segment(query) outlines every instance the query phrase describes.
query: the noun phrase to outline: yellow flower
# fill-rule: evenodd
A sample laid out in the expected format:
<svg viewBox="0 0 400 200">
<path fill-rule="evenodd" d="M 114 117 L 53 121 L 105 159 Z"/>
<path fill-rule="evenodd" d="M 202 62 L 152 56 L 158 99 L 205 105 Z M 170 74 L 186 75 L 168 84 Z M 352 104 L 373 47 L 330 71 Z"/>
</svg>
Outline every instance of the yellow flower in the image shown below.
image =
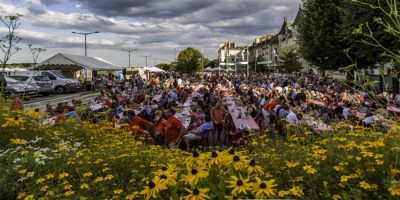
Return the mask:
<svg viewBox="0 0 400 200">
<path fill-rule="evenodd" d="M 260 166 L 256 165 L 256 164 L 254 160 L 251 160 L 248 165 L 247 170 L 247 172 L 249 175 L 253 173 L 253 172 L 257 174 L 263 175 L 264 174 L 263 170 Z"/>
<path fill-rule="evenodd" d="M 199 152 L 194 151 L 192 154 L 192 156 L 190 156 L 185 159 L 185 162 L 188 168 L 189 167 L 196 165 L 194 166 L 203 166 L 204 164 L 205 156 L 202 154 L 197 153 Z"/>
<path fill-rule="evenodd" d="M 400 188 L 396 187 L 389 187 L 388 190 L 392 196 L 400 196 Z"/>
<path fill-rule="evenodd" d="M 332 198 L 332 200 L 339 200 L 343 198 L 339 195 L 333 195 Z"/>
<path fill-rule="evenodd" d="M 92 172 L 87 172 L 82 175 L 85 177 L 89 177 L 93 175 Z"/>
<path fill-rule="evenodd" d="M 300 197 L 304 195 L 303 191 L 300 187 L 296 186 L 292 187 L 294 188 L 289 189 L 290 194 L 295 196 Z"/>
<path fill-rule="evenodd" d="M 281 190 L 278 192 L 278 196 L 280 197 L 284 197 L 290 194 L 290 192 L 289 191 Z"/>
<path fill-rule="evenodd" d="M 245 161 L 245 156 L 241 156 L 235 155 L 231 157 L 231 162 L 230 162 L 233 166 L 235 170 L 240 170 L 244 169 L 246 160 Z"/>
<path fill-rule="evenodd" d="M 104 178 L 102 177 L 96 177 L 94 181 L 95 183 L 104 181 Z"/>
<path fill-rule="evenodd" d="M 107 180 L 111 180 L 115 177 L 113 175 L 109 174 L 103 179 Z"/>
<path fill-rule="evenodd" d="M 138 194 L 143 194 L 147 197 L 144 198 L 147 200 L 151 198 L 157 198 L 157 194 L 162 190 L 166 190 L 167 188 L 165 184 L 161 183 L 159 177 L 155 177 L 154 179 L 147 184 L 148 185 L 143 187 L 145 188 Z"/>
<path fill-rule="evenodd" d="M 273 184 L 275 180 L 263 181 L 258 177 L 256 177 L 256 179 L 257 183 L 252 185 L 254 186 L 252 190 L 253 196 L 254 194 L 257 199 L 262 199 L 266 197 L 269 197 L 275 195 L 274 189 L 273 189 L 276 185 L 277 184 Z"/>
<path fill-rule="evenodd" d="M 360 187 L 366 190 L 370 189 L 371 188 L 370 184 L 364 181 L 363 181 L 359 183 Z"/>
<path fill-rule="evenodd" d="M 26 200 L 34 200 L 34 195 L 32 194 L 27 196 L 23 199 Z"/>
<path fill-rule="evenodd" d="M 162 182 L 166 184 L 168 186 L 175 186 L 176 184 L 176 175 L 177 177 L 176 173 L 174 174 L 163 174 L 159 176 L 160 178 L 160 182 Z"/>
<path fill-rule="evenodd" d="M 47 189 L 50 187 L 46 185 L 47 186 L 42 186 L 40 189 L 40 191 L 44 192 L 48 190 Z"/>
<path fill-rule="evenodd" d="M 89 185 L 85 183 L 84 183 L 80 185 L 80 189 L 89 189 Z"/>
<path fill-rule="evenodd" d="M 129 200 L 134 200 L 138 193 L 139 192 L 133 192 L 133 193 L 125 197 L 127 198 L 124 199 Z"/>
<path fill-rule="evenodd" d="M 45 115 L 39 108 L 33 109 L 33 108 L 29 110 L 25 113 L 29 116 L 35 118 L 39 118 Z"/>
<path fill-rule="evenodd" d="M 75 192 L 70 190 L 70 191 L 65 192 L 64 194 L 67 198 L 68 197 L 74 194 Z"/>
<path fill-rule="evenodd" d="M 44 182 L 46 180 L 43 178 L 38 178 L 40 179 L 36 179 L 35 183 L 36 181 L 36 185 L 37 184 Z"/>
<path fill-rule="evenodd" d="M 299 165 L 299 162 L 286 162 L 286 166 L 289 168 L 293 168 Z"/>
<path fill-rule="evenodd" d="M 17 116 L 13 118 L 6 118 L 6 120 L 7 120 L 5 124 L 2 125 L 2 127 L 10 127 L 8 126 L 15 127 L 19 127 L 24 125 L 25 121 L 21 116 Z"/>
<path fill-rule="evenodd" d="M 26 196 L 26 192 L 21 192 L 23 193 L 19 193 L 17 197 L 17 199 L 21 199 Z"/>
<path fill-rule="evenodd" d="M 69 190 L 74 186 L 70 184 L 66 185 L 64 187 L 65 190 Z"/>
<path fill-rule="evenodd" d="M 46 179 L 50 179 L 55 177 L 55 175 L 51 173 L 50 173 L 46 175 Z"/>
<path fill-rule="evenodd" d="M 229 188 L 233 188 L 232 192 L 231 193 L 232 195 L 237 196 L 237 195 L 242 193 L 247 194 L 247 191 L 251 189 L 252 184 L 247 182 L 249 182 L 249 179 L 243 179 L 241 175 L 238 176 L 241 178 L 239 178 L 235 176 L 231 176 L 232 181 L 225 181 L 231 185 L 225 187 Z"/>
<path fill-rule="evenodd" d="M 17 172 L 20 174 L 25 174 L 27 171 L 27 169 L 23 169 Z"/>
<path fill-rule="evenodd" d="M 61 179 L 62 179 L 69 176 L 69 174 L 65 172 L 61 172 L 63 173 L 59 174 L 58 178 Z"/>
<path fill-rule="evenodd" d="M 201 188 L 199 189 L 195 188 L 192 190 L 186 188 L 184 189 L 190 193 L 188 195 L 184 197 L 184 199 L 189 200 L 202 200 L 209 199 L 209 197 L 206 193 L 210 190 L 207 188 Z"/>
<path fill-rule="evenodd" d="M 11 144 L 18 145 L 23 145 L 27 144 L 27 141 L 23 139 L 15 138 L 17 139 L 10 139 L 11 143 Z"/>
<path fill-rule="evenodd" d="M 313 167 L 309 165 L 305 165 L 304 167 L 303 165 L 303 170 L 307 172 L 309 174 L 313 174 L 317 172 L 317 170 L 313 168 Z"/>
<path fill-rule="evenodd" d="M 188 168 L 188 170 L 189 174 L 185 176 L 182 180 L 183 181 L 187 184 L 191 185 L 193 187 L 198 182 L 200 178 L 204 178 L 208 176 L 209 175 L 205 168 Z"/>
<path fill-rule="evenodd" d="M 214 152 L 216 151 L 212 152 L 209 152 L 208 155 L 208 161 L 207 166 L 210 167 L 214 165 L 221 165 L 222 163 L 221 157 L 218 152 Z"/>
<path fill-rule="evenodd" d="M 118 195 L 122 193 L 124 191 L 122 189 L 118 189 L 113 191 L 115 195 Z"/>
</svg>

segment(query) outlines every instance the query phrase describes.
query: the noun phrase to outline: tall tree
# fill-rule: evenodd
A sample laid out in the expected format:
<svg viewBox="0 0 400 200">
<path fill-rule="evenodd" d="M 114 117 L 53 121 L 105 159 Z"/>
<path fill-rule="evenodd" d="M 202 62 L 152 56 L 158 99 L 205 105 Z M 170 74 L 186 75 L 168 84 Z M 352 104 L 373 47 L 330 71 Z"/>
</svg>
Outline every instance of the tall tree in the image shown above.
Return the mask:
<svg viewBox="0 0 400 200">
<path fill-rule="evenodd" d="M 300 59 L 297 53 L 294 48 L 284 48 L 280 57 L 281 63 L 279 69 L 280 72 L 287 73 L 297 72 L 301 71 L 302 67 L 302 66 L 299 60 Z"/>
<path fill-rule="evenodd" d="M 202 56 L 201 52 L 194 48 L 190 47 L 187 48 L 179 53 L 177 62 L 178 62 L 176 67 L 175 70 L 180 72 L 187 73 L 192 73 L 197 72 L 201 70 L 201 60 Z"/>
<path fill-rule="evenodd" d="M 350 62 L 343 50 L 347 48 L 346 43 L 341 37 L 340 27 L 341 25 L 341 15 L 339 8 L 343 6 L 345 0 L 303 0 L 303 9 L 302 7 L 303 17 L 300 21 L 298 29 L 298 41 L 299 47 L 298 51 L 303 58 L 321 69 L 330 69 L 335 70 L 341 67 L 347 66 Z"/>
</svg>

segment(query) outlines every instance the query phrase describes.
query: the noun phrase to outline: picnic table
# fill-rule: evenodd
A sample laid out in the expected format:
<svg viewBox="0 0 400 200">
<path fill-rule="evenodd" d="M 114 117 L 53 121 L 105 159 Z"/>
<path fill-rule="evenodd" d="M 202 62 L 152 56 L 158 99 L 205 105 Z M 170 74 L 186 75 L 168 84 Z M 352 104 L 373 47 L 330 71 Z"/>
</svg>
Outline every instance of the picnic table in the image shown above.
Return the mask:
<svg viewBox="0 0 400 200">
<path fill-rule="evenodd" d="M 239 118 L 238 116 L 242 109 L 245 109 L 242 107 L 237 107 L 233 97 L 226 97 L 226 104 L 227 102 L 229 112 L 231 116 L 237 132 L 241 132 L 246 129 L 258 131 L 260 130 L 260 128 L 254 119 L 250 116 L 242 116 Z"/>
</svg>

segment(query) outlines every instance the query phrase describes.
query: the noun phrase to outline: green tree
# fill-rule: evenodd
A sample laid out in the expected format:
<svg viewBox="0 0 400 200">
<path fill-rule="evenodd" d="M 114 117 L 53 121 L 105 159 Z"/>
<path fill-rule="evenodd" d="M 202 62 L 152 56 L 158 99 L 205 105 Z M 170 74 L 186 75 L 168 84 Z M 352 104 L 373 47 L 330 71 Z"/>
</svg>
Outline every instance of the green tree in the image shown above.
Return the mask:
<svg viewBox="0 0 400 200">
<path fill-rule="evenodd" d="M 201 52 L 194 48 L 190 47 L 189 47 L 184 50 L 180 52 L 178 56 L 177 65 L 175 69 L 176 71 L 184 73 L 193 73 L 197 72 L 201 70 L 201 60 L 202 56 Z"/>
<path fill-rule="evenodd" d="M 280 72 L 284 73 L 288 73 L 297 72 L 301 71 L 302 67 L 301 63 L 299 61 L 300 58 L 294 48 L 286 48 L 282 50 L 282 53 L 279 58 L 280 58 L 281 62 L 279 69 Z"/>
<path fill-rule="evenodd" d="M 330 69 L 335 70 L 341 67 L 348 66 L 351 62 L 343 51 L 348 46 L 341 36 L 341 29 L 340 29 L 342 22 L 341 13 L 338 8 L 343 7 L 345 0 L 303 0 L 304 3 L 302 8 L 303 16 L 299 23 L 298 32 L 298 41 L 299 47 L 298 51 L 303 58 L 311 63 L 321 69 Z"/>
<path fill-rule="evenodd" d="M 166 71 L 170 69 L 171 68 L 170 64 L 168 64 L 160 63 L 155 66 Z"/>
</svg>

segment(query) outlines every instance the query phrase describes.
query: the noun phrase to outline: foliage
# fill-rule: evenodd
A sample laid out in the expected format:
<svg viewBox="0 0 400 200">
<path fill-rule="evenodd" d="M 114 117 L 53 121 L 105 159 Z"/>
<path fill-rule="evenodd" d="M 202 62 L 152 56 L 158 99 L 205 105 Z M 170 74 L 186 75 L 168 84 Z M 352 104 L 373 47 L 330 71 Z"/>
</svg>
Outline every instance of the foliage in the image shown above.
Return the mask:
<svg viewBox="0 0 400 200">
<path fill-rule="evenodd" d="M 179 72 L 186 73 L 192 73 L 197 72 L 201 70 L 201 60 L 202 56 L 201 52 L 194 48 L 190 47 L 187 48 L 179 53 L 177 62 L 178 62 L 176 67 L 175 70 Z"/>
<path fill-rule="evenodd" d="M 358 26 L 354 31 L 354 33 L 363 36 L 362 42 L 372 48 L 376 48 L 380 50 L 382 55 L 391 59 L 394 61 L 395 69 L 398 73 L 400 64 L 400 54 L 398 49 L 400 36 L 400 21 L 399 12 L 397 8 L 400 6 L 399 2 L 395 0 L 387 0 L 383 1 L 381 0 L 375 1 L 357 0 L 353 0 L 356 5 L 363 6 L 369 8 L 369 13 L 375 13 L 375 16 L 371 16 L 373 20 L 365 21 Z"/>
<path fill-rule="evenodd" d="M 343 6 L 344 0 L 304 0 L 304 6 L 302 10 L 303 13 L 303 17 L 300 21 L 298 28 L 298 41 L 299 47 L 298 51 L 303 58 L 321 69 L 330 69 L 335 70 L 341 67 L 347 66 L 350 62 L 346 57 L 342 50 L 346 48 L 346 43 L 341 36 L 341 31 L 340 27 L 342 22 L 341 16 L 338 8 Z"/>
<path fill-rule="evenodd" d="M 0 174 L 0 195 L 4 199 L 37 199 L 41 198 L 62 199 L 151 199 L 179 199 L 180 197 L 197 199 L 270 198 L 321 199 L 396 199 L 400 194 L 400 168 L 398 163 L 400 148 L 400 128 L 399 123 L 389 128 L 385 134 L 378 131 L 356 126 L 354 131 L 350 131 L 349 124 L 344 123 L 336 125 L 334 134 L 315 132 L 303 126 L 288 127 L 288 141 L 272 141 L 265 135 L 258 136 L 252 135 L 247 136 L 248 145 L 235 149 L 216 149 L 210 148 L 210 152 L 187 152 L 145 144 L 145 138 L 133 137 L 122 129 L 113 128 L 111 123 L 101 123 L 97 124 L 69 122 L 55 126 L 42 125 L 42 114 L 36 110 L 25 113 L 10 109 L 8 102 L 3 104 L 0 120 L 0 134 L 2 138 L 0 145 Z"/>
<path fill-rule="evenodd" d="M 46 49 L 42 48 L 34 48 L 33 49 L 32 44 L 29 44 L 28 46 L 31 52 L 33 59 L 33 64 L 35 65 L 37 62 L 38 58 L 41 53 L 46 51 Z"/>
<path fill-rule="evenodd" d="M 283 49 L 281 56 L 280 54 L 281 63 L 279 68 L 279 72 L 284 73 L 288 73 L 297 72 L 301 71 L 302 67 L 302 66 L 299 60 L 300 59 L 295 49 L 293 48 L 285 48 L 287 49 Z"/>
<path fill-rule="evenodd" d="M 171 65 L 170 64 L 166 64 L 160 63 L 155 66 L 166 71 L 168 71 L 171 67 Z"/>
</svg>

